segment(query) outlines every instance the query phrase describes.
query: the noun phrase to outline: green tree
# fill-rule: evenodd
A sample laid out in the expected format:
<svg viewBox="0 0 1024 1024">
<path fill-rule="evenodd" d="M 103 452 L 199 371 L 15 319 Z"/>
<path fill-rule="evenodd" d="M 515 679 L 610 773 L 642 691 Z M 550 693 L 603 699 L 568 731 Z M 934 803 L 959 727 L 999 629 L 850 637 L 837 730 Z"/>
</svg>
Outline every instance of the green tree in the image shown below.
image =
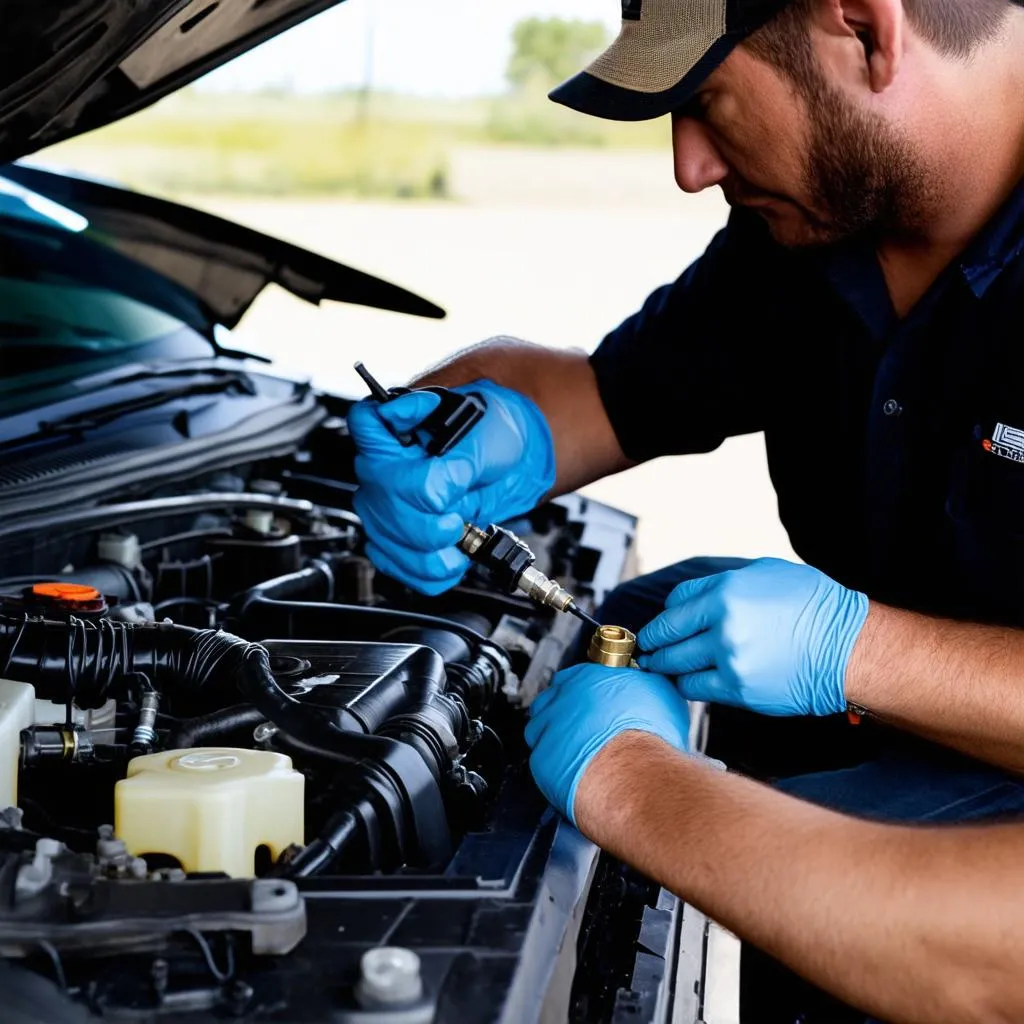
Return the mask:
<svg viewBox="0 0 1024 1024">
<path fill-rule="evenodd" d="M 509 82 L 518 89 L 535 84 L 548 89 L 579 71 L 608 44 L 605 26 L 600 22 L 571 19 L 530 17 L 519 21 L 514 27 L 512 36 L 513 50 L 506 73 Z"/>
</svg>

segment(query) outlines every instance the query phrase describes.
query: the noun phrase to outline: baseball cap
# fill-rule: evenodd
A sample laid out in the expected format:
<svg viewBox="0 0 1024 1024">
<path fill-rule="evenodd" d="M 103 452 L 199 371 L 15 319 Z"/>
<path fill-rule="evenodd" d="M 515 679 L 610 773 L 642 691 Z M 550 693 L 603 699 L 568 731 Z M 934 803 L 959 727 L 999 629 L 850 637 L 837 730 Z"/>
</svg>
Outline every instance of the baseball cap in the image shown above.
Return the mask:
<svg viewBox="0 0 1024 1024">
<path fill-rule="evenodd" d="M 725 60 L 734 47 L 784 8 L 790 0 L 622 0 L 622 26 L 616 39 L 590 66 L 549 93 L 551 99 L 581 112 L 608 119 L 628 121 L 645 120 L 663 116 L 684 106 L 706 77 Z"/>
</svg>

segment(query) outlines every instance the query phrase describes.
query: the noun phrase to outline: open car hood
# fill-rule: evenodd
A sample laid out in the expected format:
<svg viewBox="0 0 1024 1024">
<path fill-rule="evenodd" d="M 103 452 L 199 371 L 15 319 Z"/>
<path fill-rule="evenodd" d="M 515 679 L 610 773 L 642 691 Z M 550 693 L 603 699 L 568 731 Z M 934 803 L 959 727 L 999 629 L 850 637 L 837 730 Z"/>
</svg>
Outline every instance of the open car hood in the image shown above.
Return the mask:
<svg viewBox="0 0 1024 1024">
<path fill-rule="evenodd" d="M 302 248 L 194 208 L 98 182 L 16 164 L 0 167 L 0 176 L 87 218 L 90 229 L 108 246 L 181 285 L 197 298 L 208 322 L 190 325 L 207 334 L 215 323 L 232 329 L 267 284 L 274 283 L 315 305 L 324 300 L 346 302 L 431 318 L 444 318 L 445 310 L 405 289 Z"/>
<path fill-rule="evenodd" d="M 273 36 L 341 2 L 337 0 L 0 0 L 0 161 L 8 161 L 121 118 L 139 110 Z"/>
</svg>

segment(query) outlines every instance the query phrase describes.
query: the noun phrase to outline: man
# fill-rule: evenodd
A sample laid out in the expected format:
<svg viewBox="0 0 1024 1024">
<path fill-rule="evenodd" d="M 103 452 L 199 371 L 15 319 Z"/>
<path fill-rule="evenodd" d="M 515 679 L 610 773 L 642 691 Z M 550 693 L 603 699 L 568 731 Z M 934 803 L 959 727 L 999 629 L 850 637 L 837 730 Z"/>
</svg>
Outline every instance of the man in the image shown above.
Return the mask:
<svg viewBox="0 0 1024 1024">
<path fill-rule="evenodd" d="M 847 1002 L 892 1021 L 1024 1020 L 1024 824 L 925 830 L 849 818 L 708 766 L 685 754 L 688 697 L 775 716 L 832 716 L 853 708 L 960 754 L 918 740 L 885 742 L 881 756 L 857 767 L 787 779 L 778 785 L 817 803 L 876 819 L 963 822 L 1024 813 L 1024 686 L 1024 510 L 1024 345 L 1024 10 L 1000 0 L 624 0 L 621 37 L 586 71 L 555 91 L 553 98 L 597 116 L 632 119 L 671 115 L 677 183 L 688 192 L 719 185 L 734 208 L 728 225 L 677 282 L 659 290 L 588 357 L 498 338 L 461 355 L 426 379 L 482 393 L 489 409 L 476 430 L 444 459 L 401 448 L 387 431 L 422 421 L 435 399 L 414 394 L 380 407 L 360 403 L 350 413 L 369 554 L 381 569 L 430 594 L 452 586 L 468 566 L 455 546 L 464 522 L 508 519 L 552 495 L 657 456 L 713 450 L 726 436 L 763 429 L 782 520 L 806 566 L 764 559 L 707 575 L 708 565 L 671 567 L 613 593 L 602 619 L 639 628 L 642 672 L 581 665 L 562 671 L 530 711 L 531 766 L 543 792 L 590 837 Z"/>
</svg>

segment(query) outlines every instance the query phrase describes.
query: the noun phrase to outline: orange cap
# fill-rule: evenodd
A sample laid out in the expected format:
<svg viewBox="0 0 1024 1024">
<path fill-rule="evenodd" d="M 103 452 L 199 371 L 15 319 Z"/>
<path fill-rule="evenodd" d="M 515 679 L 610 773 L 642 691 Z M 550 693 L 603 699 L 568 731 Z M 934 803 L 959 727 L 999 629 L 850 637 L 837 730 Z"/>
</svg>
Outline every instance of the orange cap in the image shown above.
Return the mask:
<svg viewBox="0 0 1024 1024">
<path fill-rule="evenodd" d="M 34 596 L 53 599 L 72 604 L 84 604 L 96 602 L 101 599 L 101 593 L 96 589 L 86 585 L 61 582 L 51 582 L 49 583 L 36 583 L 31 589 Z"/>
</svg>

